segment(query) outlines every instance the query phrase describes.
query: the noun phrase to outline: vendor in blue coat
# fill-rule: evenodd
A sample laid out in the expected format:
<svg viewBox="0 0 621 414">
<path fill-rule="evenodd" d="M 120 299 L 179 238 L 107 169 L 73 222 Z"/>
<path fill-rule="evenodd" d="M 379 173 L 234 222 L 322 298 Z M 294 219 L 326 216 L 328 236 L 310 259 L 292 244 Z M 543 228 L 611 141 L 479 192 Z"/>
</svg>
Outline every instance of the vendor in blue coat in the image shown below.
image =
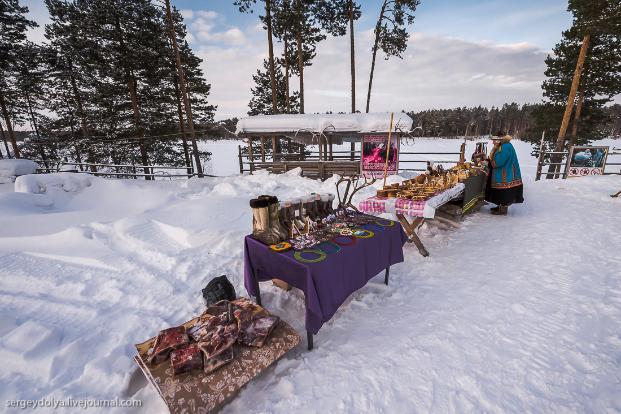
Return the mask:
<svg viewBox="0 0 621 414">
<path fill-rule="evenodd" d="M 486 201 L 496 204 L 497 206 L 491 209 L 492 214 L 499 215 L 506 215 L 508 211 L 508 206 L 514 203 L 523 203 L 523 186 L 519 164 L 516 152 L 510 141 L 512 137 L 500 132 L 497 136 L 492 138 L 494 145 L 490 153 L 488 161 L 489 161 L 490 173 L 488 180 L 485 197 Z"/>
</svg>

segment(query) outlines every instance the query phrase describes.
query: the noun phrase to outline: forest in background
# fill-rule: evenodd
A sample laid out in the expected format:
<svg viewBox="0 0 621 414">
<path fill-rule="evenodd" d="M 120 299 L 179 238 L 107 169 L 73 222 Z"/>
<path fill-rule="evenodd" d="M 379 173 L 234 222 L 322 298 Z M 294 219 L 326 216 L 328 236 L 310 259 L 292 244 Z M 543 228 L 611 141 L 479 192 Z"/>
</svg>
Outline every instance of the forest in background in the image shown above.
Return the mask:
<svg viewBox="0 0 621 414">
<path fill-rule="evenodd" d="M 200 160 L 210 156 L 195 145 L 195 139 L 233 137 L 236 118 L 214 122 L 216 107 L 209 100 L 210 86 L 201 68 L 202 60 L 194 54 L 187 42 L 187 30 L 180 12 L 173 7 L 166 13 L 169 0 L 45 0 L 52 21 L 45 26 L 45 43 L 35 45 L 26 39 L 26 30 L 38 24 L 26 18 L 27 9 L 16 0 L 0 0 L 0 124 L 5 154 L 34 158 L 134 165 L 163 164 L 200 170 Z M 568 0 L 568 9 L 574 17 L 571 27 L 561 34 L 561 39 L 547 59 L 542 103 L 508 103 L 498 107 L 477 107 L 407 111 L 414 119 L 414 136 L 445 137 L 482 136 L 502 131 L 538 143 L 544 130 L 550 144 L 583 143 L 603 137 L 621 135 L 621 105 L 610 105 L 621 92 L 621 3 L 613 0 Z M 371 65 L 364 108 L 369 112 L 377 58 L 400 59 L 407 48 L 419 0 L 380 0 L 372 45 L 363 45 L 363 54 L 354 42 L 355 24 L 361 16 L 361 5 L 354 0 L 231 0 L 241 13 L 256 13 L 267 35 L 266 58 L 253 76 L 249 114 L 304 113 L 304 88 L 304 72 L 314 61 L 317 45 L 329 36 L 343 37 L 349 49 L 350 70 L 351 112 L 359 112 L 355 93 L 357 60 L 370 59 Z M 31 132 L 16 131 L 14 127 L 30 128 Z"/>
</svg>

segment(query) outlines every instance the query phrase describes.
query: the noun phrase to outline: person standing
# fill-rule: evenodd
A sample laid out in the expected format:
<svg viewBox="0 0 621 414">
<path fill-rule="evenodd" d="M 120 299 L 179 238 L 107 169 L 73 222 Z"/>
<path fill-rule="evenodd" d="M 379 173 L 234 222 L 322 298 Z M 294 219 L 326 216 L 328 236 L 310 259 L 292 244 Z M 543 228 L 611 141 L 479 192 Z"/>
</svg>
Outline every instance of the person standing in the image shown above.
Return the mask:
<svg viewBox="0 0 621 414">
<path fill-rule="evenodd" d="M 491 213 L 497 215 L 507 215 L 509 205 L 516 203 L 523 203 L 523 186 L 520 168 L 516 152 L 511 142 L 512 136 L 499 133 L 497 136 L 492 138 L 494 144 L 488 159 L 490 171 L 485 196 L 485 200 L 498 206 L 491 209 Z"/>
</svg>

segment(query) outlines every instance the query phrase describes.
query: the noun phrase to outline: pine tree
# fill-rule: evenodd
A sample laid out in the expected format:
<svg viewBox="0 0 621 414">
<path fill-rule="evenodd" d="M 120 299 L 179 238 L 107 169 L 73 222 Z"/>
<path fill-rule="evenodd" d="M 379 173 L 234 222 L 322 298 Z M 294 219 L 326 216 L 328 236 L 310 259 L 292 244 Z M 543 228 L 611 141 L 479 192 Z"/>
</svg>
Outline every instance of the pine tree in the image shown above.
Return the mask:
<svg viewBox="0 0 621 414">
<path fill-rule="evenodd" d="M 598 137 L 605 131 L 599 131 L 597 127 L 599 119 L 605 117 L 603 106 L 614 99 L 621 91 L 621 39 L 618 35 L 611 33 L 600 33 L 591 37 L 588 57 L 585 62 L 578 89 L 578 97 L 575 108 L 570 137 L 570 141 L 573 145 L 578 142 L 585 143 L 588 138 L 593 139 Z M 566 102 L 573 78 L 573 74 L 580 49 L 582 39 L 576 28 L 573 27 L 563 33 L 563 38 L 554 49 L 554 53 L 546 59 L 547 69 L 545 73 L 547 77 L 542 86 L 545 96 L 549 102 L 560 105 Z M 555 127 L 561 123 L 553 125 L 552 131 L 556 136 L 559 130 Z M 579 127 L 582 139 L 578 141 L 577 134 Z"/>
<path fill-rule="evenodd" d="M 255 84 L 251 91 L 252 97 L 249 103 L 249 115 L 268 114 L 273 114 L 271 103 L 272 98 L 271 89 L 271 82 L 269 74 L 269 62 L 264 59 L 263 66 L 263 70 L 257 69 L 257 73 L 253 77 Z M 275 69 L 277 90 L 277 104 L 279 108 L 285 108 L 287 98 L 286 83 L 286 77 L 283 71 L 282 59 L 276 61 Z M 299 95 L 296 90 L 289 98 L 290 113 L 297 113 L 299 109 Z"/>
<path fill-rule="evenodd" d="M 386 54 L 385 59 L 395 56 L 401 59 L 401 55 L 407 48 L 407 42 L 409 38 L 409 34 L 405 28 L 413 23 L 415 11 L 421 0 L 383 0 L 379 16 L 374 31 L 375 38 L 372 50 L 372 58 L 366 105 L 366 112 L 369 113 L 372 86 L 375 67 L 376 58 L 378 50 L 382 50 Z"/>
<path fill-rule="evenodd" d="M 18 0 L 2 0 L 0 3 L 0 113 L 5 123 L 9 139 L 13 147 L 14 155 L 19 159 L 20 153 L 15 136 L 12 123 L 15 123 L 15 118 L 11 115 L 17 102 L 13 102 L 11 97 L 15 95 L 9 91 L 15 87 L 15 70 L 21 53 L 25 47 L 26 35 L 26 31 L 30 28 L 37 26 L 35 22 L 27 19 L 25 15 L 28 13 L 28 8 L 20 5 Z"/>
<path fill-rule="evenodd" d="M 572 28 L 577 36 L 582 37 L 580 49 L 573 73 L 571 85 L 568 92 L 563 116 L 556 141 L 555 150 L 560 153 L 565 147 L 566 134 L 575 104 L 575 99 L 582 80 L 584 91 L 579 94 L 579 100 L 577 108 L 581 111 L 588 84 L 582 76 L 585 69 L 585 63 L 587 56 L 591 56 L 589 50 L 593 42 L 601 41 L 604 37 L 612 35 L 618 39 L 621 34 L 621 3 L 617 0 L 569 0 L 568 9 L 574 16 Z M 556 178 L 559 165 L 552 165 L 546 178 Z M 560 157 L 556 154 L 552 161 L 557 164 L 560 162 Z"/>
</svg>

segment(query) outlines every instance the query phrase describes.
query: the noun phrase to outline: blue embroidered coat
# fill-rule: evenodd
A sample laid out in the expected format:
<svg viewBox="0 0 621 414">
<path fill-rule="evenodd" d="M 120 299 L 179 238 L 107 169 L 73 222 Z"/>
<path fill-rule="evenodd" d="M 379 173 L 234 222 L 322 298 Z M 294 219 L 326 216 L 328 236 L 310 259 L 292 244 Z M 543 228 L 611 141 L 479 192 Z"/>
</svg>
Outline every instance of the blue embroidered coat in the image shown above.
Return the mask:
<svg viewBox="0 0 621 414">
<path fill-rule="evenodd" d="M 510 142 L 503 142 L 496 151 L 493 157 L 490 161 L 492 167 L 491 188 L 502 189 L 510 188 L 522 185 L 521 174 L 516 152 L 513 146 Z"/>
</svg>

